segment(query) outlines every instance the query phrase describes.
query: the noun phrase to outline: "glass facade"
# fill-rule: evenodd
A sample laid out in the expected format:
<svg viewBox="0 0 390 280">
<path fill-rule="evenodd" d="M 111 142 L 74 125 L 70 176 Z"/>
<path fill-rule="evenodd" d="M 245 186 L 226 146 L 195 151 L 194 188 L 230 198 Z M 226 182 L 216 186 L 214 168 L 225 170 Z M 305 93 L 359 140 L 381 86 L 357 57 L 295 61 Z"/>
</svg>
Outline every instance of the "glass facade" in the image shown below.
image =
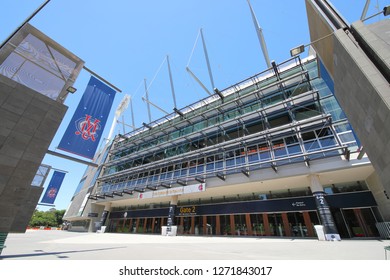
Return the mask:
<svg viewBox="0 0 390 280">
<path fill-rule="evenodd" d="M 0 51 L 0 74 L 8 78 L 56 101 L 63 103 L 66 97 L 68 87 L 72 86 L 83 66 L 84 62 L 35 28 L 27 23 L 20 29 Z"/>
<path fill-rule="evenodd" d="M 146 191 L 146 187 L 177 184 L 177 180 L 188 182 L 218 176 L 226 176 L 231 174 L 301 162 L 341 155 L 348 149 L 353 151 L 357 149 L 358 143 L 352 129 L 338 103 L 326 83 L 319 77 L 316 59 L 303 62 L 297 57 L 275 67 L 274 73 L 264 72 L 221 91 L 224 98 L 213 96 L 200 101 L 165 117 L 130 133 L 114 141 L 109 158 L 106 162 L 97 194 L 102 194 L 125 189 L 129 190 L 140 189 Z"/>
<path fill-rule="evenodd" d="M 223 97 L 216 95 L 202 100 L 128 134 L 119 136 L 114 140 L 100 176 L 94 199 L 104 199 L 118 200 L 118 206 L 111 208 L 108 223 L 108 232 L 162 234 L 162 226 L 167 226 L 171 207 L 169 197 L 159 200 L 150 195 L 175 187 L 195 185 L 200 182 L 208 184 L 210 178 L 219 177 L 219 190 L 211 195 L 179 195 L 172 220 L 178 235 L 235 236 L 261 236 L 307 238 L 316 238 L 315 226 L 322 223 L 309 183 L 289 188 L 286 184 L 257 189 L 255 180 L 250 181 L 251 186 L 238 189 L 246 175 L 251 180 L 252 170 L 271 169 L 278 173 L 277 168 L 293 164 L 310 166 L 312 161 L 334 157 L 334 160 L 321 162 L 339 162 L 346 159 L 348 153 L 358 151 L 359 144 L 349 123 L 327 83 L 319 76 L 317 62 L 314 58 L 302 61 L 298 58 L 294 58 L 273 68 L 273 74 L 268 70 L 221 91 Z M 374 224 L 380 220 L 375 201 L 365 181 L 349 178 L 347 182 L 325 183 L 323 187 L 336 226 L 342 238 L 367 237 L 379 236 Z M 241 176 L 234 186 L 238 190 L 233 193 L 224 192 L 225 179 L 237 175 Z M 132 202 L 115 196 L 131 195 Z M 153 198 L 153 202 L 149 202 L 146 198 Z M 136 194 L 151 191 L 152 193 Z"/>
</svg>

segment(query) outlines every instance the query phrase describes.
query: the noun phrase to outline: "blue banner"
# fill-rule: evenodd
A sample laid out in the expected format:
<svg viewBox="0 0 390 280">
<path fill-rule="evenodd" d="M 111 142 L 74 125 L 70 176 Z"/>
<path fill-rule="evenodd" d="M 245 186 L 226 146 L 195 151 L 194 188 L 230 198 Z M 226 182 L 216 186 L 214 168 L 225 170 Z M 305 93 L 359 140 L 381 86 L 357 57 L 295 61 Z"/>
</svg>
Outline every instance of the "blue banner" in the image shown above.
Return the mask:
<svg viewBox="0 0 390 280">
<path fill-rule="evenodd" d="M 41 203 L 53 204 L 57 196 L 57 195 L 62 183 L 65 176 L 65 174 L 64 172 L 54 171 L 53 175 L 49 184 L 43 197 L 42 198 Z"/>
<path fill-rule="evenodd" d="M 111 88 L 99 80 L 93 77 L 91 77 L 83 96 L 65 133 L 58 147 L 59 149 L 88 158 L 93 159 L 110 112 L 116 91 Z"/>
</svg>

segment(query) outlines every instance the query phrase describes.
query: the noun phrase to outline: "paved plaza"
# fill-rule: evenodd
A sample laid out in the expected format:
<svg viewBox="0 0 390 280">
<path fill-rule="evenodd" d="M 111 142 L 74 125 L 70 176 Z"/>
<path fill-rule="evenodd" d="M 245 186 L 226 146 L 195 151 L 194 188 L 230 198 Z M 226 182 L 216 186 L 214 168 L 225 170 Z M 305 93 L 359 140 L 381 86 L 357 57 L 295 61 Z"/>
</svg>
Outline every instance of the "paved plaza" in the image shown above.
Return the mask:
<svg viewBox="0 0 390 280">
<path fill-rule="evenodd" d="M 390 240 L 345 240 L 332 242 L 320 241 L 313 239 L 272 238 L 242 237 L 213 237 L 142 235 L 107 233 L 102 234 L 94 233 L 83 233 L 63 231 L 28 230 L 25 234 L 9 234 L 0 259 L 7 260 L 129 260 L 385 260 L 384 246 L 390 246 Z"/>
</svg>

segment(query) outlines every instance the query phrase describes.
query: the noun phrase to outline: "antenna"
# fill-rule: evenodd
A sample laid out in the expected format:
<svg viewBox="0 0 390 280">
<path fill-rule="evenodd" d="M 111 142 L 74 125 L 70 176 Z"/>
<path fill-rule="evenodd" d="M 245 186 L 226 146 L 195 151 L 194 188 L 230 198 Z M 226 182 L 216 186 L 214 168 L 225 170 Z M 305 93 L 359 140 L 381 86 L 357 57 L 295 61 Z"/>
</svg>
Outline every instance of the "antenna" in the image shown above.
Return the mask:
<svg viewBox="0 0 390 280">
<path fill-rule="evenodd" d="M 251 13 L 253 22 L 255 27 L 260 45 L 266 62 L 268 68 L 271 68 L 271 65 L 268 52 L 265 41 L 262 31 L 261 27 L 259 26 L 258 22 L 251 5 L 249 0 L 247 0 Z"/>
</svg>

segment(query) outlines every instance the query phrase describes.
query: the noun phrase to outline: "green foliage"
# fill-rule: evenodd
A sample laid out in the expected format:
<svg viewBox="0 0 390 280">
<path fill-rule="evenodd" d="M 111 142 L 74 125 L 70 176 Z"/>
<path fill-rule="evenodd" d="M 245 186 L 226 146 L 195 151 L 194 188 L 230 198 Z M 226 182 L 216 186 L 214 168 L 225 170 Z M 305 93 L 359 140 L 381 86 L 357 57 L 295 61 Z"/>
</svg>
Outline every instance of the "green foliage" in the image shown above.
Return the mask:
<svg viewBox="0 0 390 280">
<path fill-rule="evenodd" d="M 29 224 L 30 227 L 36 227 L 40 226 L 51 227 L 58 227 L 63 223 L 62 219 L 65 213 L 65 210 L 61 210 L 51 209 L 48 211 L 40 211 L 36 209 L 33 214 Z"/>
</svg>

